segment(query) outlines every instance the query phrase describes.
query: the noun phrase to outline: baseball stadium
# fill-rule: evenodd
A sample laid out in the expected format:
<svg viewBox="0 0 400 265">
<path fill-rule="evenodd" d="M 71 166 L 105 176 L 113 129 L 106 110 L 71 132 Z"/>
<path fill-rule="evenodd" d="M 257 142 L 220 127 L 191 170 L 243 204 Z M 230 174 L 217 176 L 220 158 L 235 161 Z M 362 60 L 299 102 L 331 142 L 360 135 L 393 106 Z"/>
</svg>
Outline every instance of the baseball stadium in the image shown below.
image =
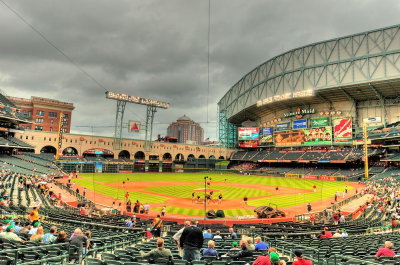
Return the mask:
<svg viewBox="0 0 400 265">
<path fill-rule="evenodd" d="M 230 254 L 185 261 L 180 258 L 182 245 L 175 246 L 175 235 L 188 220 L 195 220 L 208 233 L 216 232 L 223 237 L 215 240 L 218 253 L 226 253 L 236 242 L 243 253 L 251 248 L 253 240 L 273 246 L 278 257 L 278 264 L 399 264 L 394 255 L 378 255 L 377 251 L 383 244 L 388 254 L 400 252 L 400 238 L 397 221 L 400 217 L 400 26 L 396 25 L 311 44 L 284 52 L 260 64 L 232 85 L 218 103 L 219 125 L 219 143 L 215 145 L 186 144 L 152 138 L 152 124 L 157 107 L 167 109 L 166 103 L 107 92 L 107 98 L 117 100 L 117 116 L 114 137 L 70 133 L 65 130 L 70 118 L 61 112 L 52 114 L 59 126 L 55 131 L 34 130 L 32 119 L 24 113 L 25 100 L 0 94 L 1 207 L 5 233 L 14 233 L 16 227 L 32 222 L 33 229 L 54 232 L 54 227 L 79 237 L 77 226 L 92 232 L 85 238 L 94 244 L 84 252 L 81 245 L 75 248 L 66 242 L 53 244 L 30 240 L 30 235 L 19 232 L 1 238 L 0 264 L 90 264 L 253 264 L 257 257 L 268 253 L 267 249 L 254 249 L 246 256 Z M 123 109 L 126 103 L 138 103 L 147 106 L 146 140 L 130 139 L 121 137 Z M 173 251 L 171 256 L 148 261 L 140 252 L 152 250 L 157 236 L 165 238 L 161 241 Z M 49 102 L 36 97 L 45 117 Z M 74 109 L 69 103 L 54 102 L 60 108 Z M 205 238 L 202 249 L 212 248 Z M 313 263 L 296 263 L 299 259 Z"/>
</svg>

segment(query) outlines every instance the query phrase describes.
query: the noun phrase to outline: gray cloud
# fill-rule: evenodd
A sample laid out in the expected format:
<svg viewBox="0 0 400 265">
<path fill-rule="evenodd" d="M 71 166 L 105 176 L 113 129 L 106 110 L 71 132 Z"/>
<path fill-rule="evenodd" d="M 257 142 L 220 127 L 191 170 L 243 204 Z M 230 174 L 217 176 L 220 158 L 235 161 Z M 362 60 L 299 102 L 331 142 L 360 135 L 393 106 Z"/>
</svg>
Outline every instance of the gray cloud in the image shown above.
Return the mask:
<svg viewBox="0 0 400 265">
<path fill-rule="evenodd" d="M 209 114 L 208 123 L 202 123 L 206 137 L 216 138 L 217 103 L 224 93 L 245 74 L 263 62 L 290 49 L 315 42 L 396 24 L 400 5 L 398 1 L 358 0 L 353 1 L 341 0 L 334 1 L 320 0 L 291 1 L 287 0 L 275 1 L 211 0 L 210 86 L 209 105 L 207 108 L 207 42 L 208 1 L 189 0 L 151 1 L 124 0 L 118 1 L 90 0 L 84 1 L 20 0 L 8 1 L 9 4 L 92 76 L 110 90 L 171 102 L 171 109 L 157 112 L 155 122 L 155 134 L 166 134 L 166 125 L 184 114 L 199 122 L 207 122 L 207 109 Z M 0 3 L 0 29 L 2 36 L 0 43 L 0 89 L 9 95 L 23 97 L 40 96 L 73 102 L 76 107 L 73 116 L 73 131 L 92 134 L 92 128 L 80 126 L 105 126 L 114 124 L 115 102 L 105 99 L 104 90 L 77 69 L 29 28 L 4 6 Z M 145 106 L 128 106 L 124 120 L 134 119 L 145 120 Z M 113 135 L 113 129 L 106 127 L 94 127 L 93 134 Z"/>
</svg>

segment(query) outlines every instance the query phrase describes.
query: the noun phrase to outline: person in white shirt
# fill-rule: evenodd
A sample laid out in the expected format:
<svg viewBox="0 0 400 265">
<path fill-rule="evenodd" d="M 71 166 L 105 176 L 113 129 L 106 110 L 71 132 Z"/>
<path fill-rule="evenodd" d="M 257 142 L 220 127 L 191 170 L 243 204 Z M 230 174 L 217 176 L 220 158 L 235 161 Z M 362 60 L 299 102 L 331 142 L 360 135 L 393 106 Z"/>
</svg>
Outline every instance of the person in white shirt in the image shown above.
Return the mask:
<svg viewBox="0 0 400 265">
<path fill-rule="evenodd" d="M 216 233 L 213 238 L 214 240 L 216 239 L 219 240 L 217 239 L 222 239 L 221 234 L 220 236 L 220 231 L 216 231 Z"/>
<path fill-rule="evenodd" d="M 335 233 L 334 233 L 332 237 L 335 238 L 343 237 L 342 236 L 341 232 L 338 228 Z"/>
<path fill-rule="evenodd" d="M 347 233 L 346 229 L 342 229 L 342 232 L 341 237 L 348 237 L 348 233 Z"/>
</svg>

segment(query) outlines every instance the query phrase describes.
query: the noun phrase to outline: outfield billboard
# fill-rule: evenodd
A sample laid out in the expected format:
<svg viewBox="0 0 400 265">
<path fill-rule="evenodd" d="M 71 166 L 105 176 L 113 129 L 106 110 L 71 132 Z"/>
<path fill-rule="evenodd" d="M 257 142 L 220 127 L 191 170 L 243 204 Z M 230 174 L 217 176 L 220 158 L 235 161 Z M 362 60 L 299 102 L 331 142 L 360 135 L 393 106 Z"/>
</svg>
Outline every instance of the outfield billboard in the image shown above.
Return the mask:
<svg viewBox="0 0 400 265">
<path fill-rule="evenodd" d="M 307 119 L 300 119 L 302 120 L 297 120 L 293 121 L 293 129 L 303 129 L 307 128 Z"/>
<path fill-rule="evenodd" d="M 304 130 L 305 138 L 304 144 L 307 145 L 327 145 L 332 144 L 332 130 L 331 126 L 321 126 L 323 127 L 318 127 L 306 129 Z"/>
<path fill-rule="evenodd" d="M 271 127 L 260 128 L 260 145 L 269 145 L 273 143 L 273 128 Z"/>
<path fill-rule="evenodd" d="M 259 128 L 238 128 L 238 140 L 258 140 L 259 138 Z"/>
<path fill-rule="evenodd" d="M 352 137 L 352 119 L 350 118 L 344 118 L 340 119 L 334 119 L 333 122 L 334 142 L 344 142 L 350 141 L 351 143 Z"/>
<path fill-rule="evenodd" d="M 239 147 L 248 148 L 254 148 L 258 147 L 258 141 L 256 140 L 247 140 L 243 141 L 239 141 Z"/>
<path fill-rule="evenodd" d="M 303 130 L 297 130 L 295 131 L 275 132 L 275 145 L 278 146 L 286 146 L 303 145 L 305 140 L 305 135 Z"/>
<path fill-rule="evenodd" d="M 330 126 L 329 125 L 329 119 L 327 118 L 317 118 L 315 119 L 311 119 L 311 127 L 315 128 L 316 127 Z"/>
<path fill-rule="evenodd" d="M 282 124 L 277 124 L 276 127 L 276 131 L 284 131 L 289 130 L 289 123 L 280 123 Z"/>
</svg>

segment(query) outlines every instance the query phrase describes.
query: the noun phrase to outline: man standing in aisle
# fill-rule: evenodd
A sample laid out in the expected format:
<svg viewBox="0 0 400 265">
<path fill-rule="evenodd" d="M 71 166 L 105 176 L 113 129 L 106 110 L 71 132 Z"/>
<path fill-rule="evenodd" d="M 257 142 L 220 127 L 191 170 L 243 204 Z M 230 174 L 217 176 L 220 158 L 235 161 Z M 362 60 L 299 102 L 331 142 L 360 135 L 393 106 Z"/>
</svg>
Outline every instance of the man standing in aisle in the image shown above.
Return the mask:
<svg viewBox="0 0 400 265">
<path fill-rule="evenodd" d="M 191 261 L 196 260 L 200 260 L 201 257 L 200 250 L 202 248 L 203 242 L 203 235 L 201 229 L 197 227 L 197 223 L 196 220 L 191 220 L 190 225 L 190 226 L 184 229 L 180 238 L 180 246 L 183 250 L 183 260 Z"/>
</svg>

